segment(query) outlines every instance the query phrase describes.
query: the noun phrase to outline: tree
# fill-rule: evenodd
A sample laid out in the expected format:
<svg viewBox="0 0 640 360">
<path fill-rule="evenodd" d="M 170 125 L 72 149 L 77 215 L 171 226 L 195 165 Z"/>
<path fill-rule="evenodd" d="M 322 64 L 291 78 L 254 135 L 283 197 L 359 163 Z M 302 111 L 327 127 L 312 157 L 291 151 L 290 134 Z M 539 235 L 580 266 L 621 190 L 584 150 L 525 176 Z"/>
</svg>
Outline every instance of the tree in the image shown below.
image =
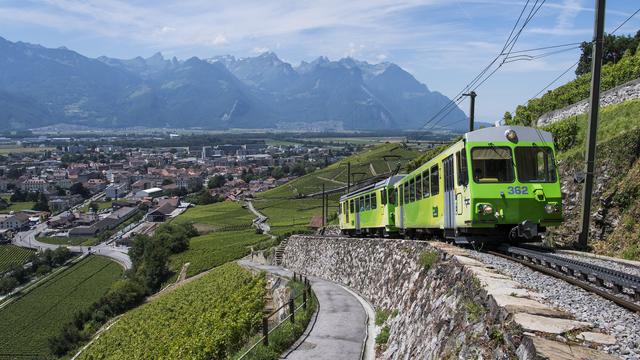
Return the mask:
<svg viewBox="0 0 640 360">
<path fill-rule="evenodd" d="M 617 35 L 607 34 L 604 36 L 603 53 L 603 64 L 614 63 L 619 61 L 627 50 L 631 51 L 632 56 L 635 52 L 640 44 L 640 30 L 633 37 L 629 35 Z M 591 72 L 592 42 L 582 42 L 580 48 L 582 52 L 575 72 L 578 76 Z"/>
<path fill-rule="evenodd" d="M 33 206 L 33 210 L 40 211 L 50 211 L 48 204 L 48 200 L 45 194 L 44 193 L 40 193 L 37 201 L 35 205 Z"/>
<path fill-rule="evenodd" d="M 11 194 L 10 201 L 13 203 L 17 202 L 21 202 L 25 201 L 26 197 L 26 194 L 21 191 L 20 189 L 16 189 L 12 195 Z"/>
<path fill-rule="evenodd" d="M 69 190 L 70 190 L 71 194 L 76 194 L 80 195 L 85 199 L 89 198 L 90 194 L 89 190 L 85 188 L 81 182 L 77 182 L 72 185 Z"/>
<path fill-rule="evenodd" d="M 222 175 L 215 175 L 209 179 L 207 186 L 209 189 L 218 188 L 222 187 L 226 182 L 226 178 Z"/>
<path fill-rule="evenodd" d="M 93 211 L 95 214 L 99 209 L 99 205 L 95 202 L 90 202 L 89 207 L 89 209 Z"/>
<path fill-rule="evenodd" d="M 503 116 L 503 121 L 505 125 L 509 125 L 512 123 L 513 119 L 512 114 L 508 111 L 506 111 Z"/>
</svg>

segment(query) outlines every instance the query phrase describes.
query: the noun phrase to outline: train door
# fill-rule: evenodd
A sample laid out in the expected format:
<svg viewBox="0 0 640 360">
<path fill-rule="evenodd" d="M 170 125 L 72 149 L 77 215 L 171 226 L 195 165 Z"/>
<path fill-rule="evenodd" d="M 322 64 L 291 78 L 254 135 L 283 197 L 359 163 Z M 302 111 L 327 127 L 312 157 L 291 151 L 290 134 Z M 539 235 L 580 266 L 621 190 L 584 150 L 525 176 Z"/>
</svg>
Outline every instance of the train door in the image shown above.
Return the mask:
<svg viewBox="0 0 640 360">
<path fill-rule="evenodd" d="M 360 231 L 360 206 L 361 206 L 360 202 L 360 198 L 356 198 L 355 201 L 355 225 L 356 233 L 359 233 Z"/>
<path fill-rule="evenodd" d="M 405 190 L 404 185 L 400 185 L 398 188 L 399 192 L 398 200 L 400 205 L 399 207 L 400 215 L 400 222 L 399 227 L 404 230 L 404 208 L 405 202 L 404 198 Z"/>
<path fill-rule="evenodd" d="M 453 154 L 443 160 L 444 180 L 444 225 L 445 229 L 453 229 L 455 226 L 455 205 L 454 182 L 454 169 Z"/>
</svg>

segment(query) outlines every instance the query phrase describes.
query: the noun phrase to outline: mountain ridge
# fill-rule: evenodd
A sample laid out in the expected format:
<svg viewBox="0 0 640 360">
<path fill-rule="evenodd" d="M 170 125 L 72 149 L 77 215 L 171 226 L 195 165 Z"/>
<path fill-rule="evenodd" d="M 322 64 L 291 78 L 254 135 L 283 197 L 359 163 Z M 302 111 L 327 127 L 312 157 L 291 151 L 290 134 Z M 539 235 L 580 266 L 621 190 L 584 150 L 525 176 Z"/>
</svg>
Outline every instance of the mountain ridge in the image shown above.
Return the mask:
<svg viewBox="0 0 640 360">
<path fill-rule="evenodd" d="M 168 59 L 158 52 L 147 58 L 118 59 L 105 56 L 90 58 L 63 47 L 54 49 L 22 42 L 12 42 L 0 37 L 0 103 L 8 104 L 0 109 L 0 118 L 13 129 L 35 128 L 59 123 L 108 128 L 136 127 L 134 126 L 219 129 L 238 128 L 292 129 L 309 126 L 331 130 L 406 129 L 419 128 L 449 100 L 445 95 L 431 90 L 398 65 L 388 62 L 373 64 L 348 57 L 336 60 L 321 56 L 310 62 L 302 62 L 295 66 L 282 60 L 274 52 L 266 52 L 254 57 L 237 58 L 231 54 L 208 58 Z M 443 128 L 462 129 L 466 115 L 457 107 L 443 122 Z"/>
</svg>

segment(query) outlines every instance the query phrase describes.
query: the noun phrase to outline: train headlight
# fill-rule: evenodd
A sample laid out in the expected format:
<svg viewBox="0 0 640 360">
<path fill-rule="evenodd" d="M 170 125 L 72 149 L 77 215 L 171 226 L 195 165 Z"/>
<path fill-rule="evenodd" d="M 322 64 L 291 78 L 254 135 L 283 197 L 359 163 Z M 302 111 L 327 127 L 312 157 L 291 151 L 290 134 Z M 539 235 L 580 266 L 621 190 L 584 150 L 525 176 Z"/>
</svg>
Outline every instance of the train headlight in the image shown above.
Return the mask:
<svg viewBox="0 0 640 360">
<path fill-rule="evenodd" d="M 546 213 L 548 214 L 552 214 L 553 213 L 558 212 L 559 208 L 557 205 L 558 204 L 546 204 L 544 208 Z"/>
<path fill-rule="evenodd" d="M 482 213 L 486 215 L 489 215 L 493 213 L 494 211 L 493 207 L 491 205 L 487 204 L 486 204 L 482 206 Z"/>
<path fill-rule="evenodd" d="M 517 133 L 512 129 L 510 129 L 505 131 L 505 136 L 508 140 L 512 142 L 516 142 L 518 139 Z"/>
</svg>

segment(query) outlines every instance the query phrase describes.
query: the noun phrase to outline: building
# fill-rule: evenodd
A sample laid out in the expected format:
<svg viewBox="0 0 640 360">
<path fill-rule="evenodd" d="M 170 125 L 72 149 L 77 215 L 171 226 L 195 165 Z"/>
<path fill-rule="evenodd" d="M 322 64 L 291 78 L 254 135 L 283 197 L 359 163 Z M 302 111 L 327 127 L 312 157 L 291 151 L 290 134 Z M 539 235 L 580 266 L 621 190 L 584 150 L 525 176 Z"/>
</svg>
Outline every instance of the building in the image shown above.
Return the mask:
<svg viewBox="0 0 640 360">
<path fill-rule="evenodd" d="M 20 188 L 24 191 L 31 192 L 45 192 L 49 187 L 46 181 L 42 179 L 36 178 L 31 178 L 24 181 L 20 184 Z"/>
<path fill-rule="evenodd" d="M 109 216 L 90 225 L 86 226 L 77 226 L 69 231 L 69 236 L 94 236 L 108 230 L 114 229 L 116 227 L 129 219 L 138 212 L 138 207 L 123 207 L 112 212 Z"/>
<path fill-rule="evenodd" d="M 142 199 L 148 197 L 152 197 L 150 198 L 161 196 L 163 192 L 164 191 L 160 188 L 154 187 L 156 188 L 151 188 L 143 190 L 137 191 L 134 196 L 137 199 Z"/>
<path fill-rule="evenodd" d="M 0 229 L 19 230 L 29 225 L 29 214 L 21 212 L 14 214 L 0 214 Z"/>
<path fill-rule="evenodd" d="M 124 197 L 127 194 L 128 190 L 128 185 L 125 183 L 115 183 L 107 186 L 105 190 L 105 196 L 112 199 L 116 199 Z"/>
</svg>

